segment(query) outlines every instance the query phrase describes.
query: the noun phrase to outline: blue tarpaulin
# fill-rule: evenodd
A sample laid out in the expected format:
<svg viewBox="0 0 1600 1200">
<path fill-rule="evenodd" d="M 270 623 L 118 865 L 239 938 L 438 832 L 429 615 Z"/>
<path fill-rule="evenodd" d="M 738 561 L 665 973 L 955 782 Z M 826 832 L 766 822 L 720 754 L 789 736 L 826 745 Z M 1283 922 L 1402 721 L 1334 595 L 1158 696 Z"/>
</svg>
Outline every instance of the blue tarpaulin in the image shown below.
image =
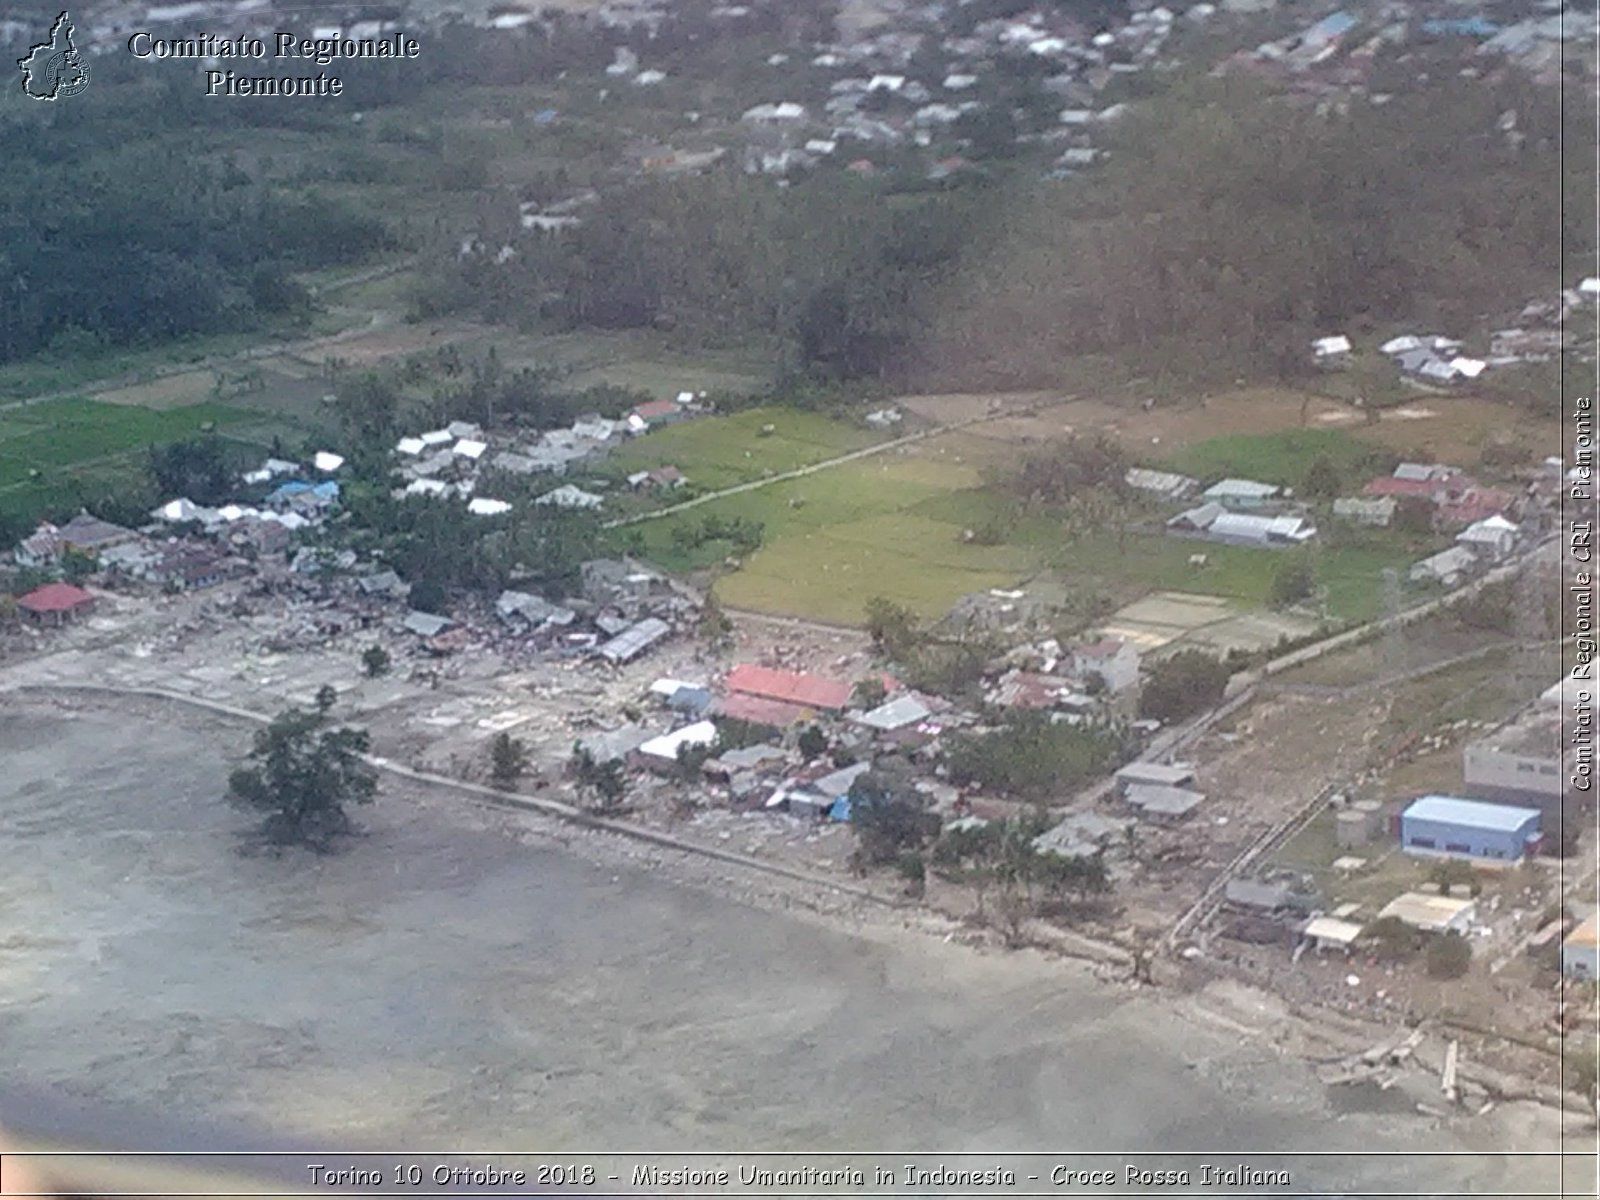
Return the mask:
<svg viewBox="0 0 1600 1200">
<path fill-rule="evenodd" d="M 1428 20 L 1423 22 L 1422 29 L 1425 34 L 1451 36 L 1461 36 L 1485 38 L 1494 37 L 1500 30 L 1500 25 L 1480 17 Z"/>
</svg>

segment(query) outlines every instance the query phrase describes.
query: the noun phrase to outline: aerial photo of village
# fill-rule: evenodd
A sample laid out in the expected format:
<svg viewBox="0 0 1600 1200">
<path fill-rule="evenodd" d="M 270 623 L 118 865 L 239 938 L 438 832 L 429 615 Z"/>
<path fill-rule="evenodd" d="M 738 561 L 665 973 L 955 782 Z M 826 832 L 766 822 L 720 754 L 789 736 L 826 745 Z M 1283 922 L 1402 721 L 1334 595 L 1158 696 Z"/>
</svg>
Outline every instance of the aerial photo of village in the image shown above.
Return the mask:
<svg viewBox="0 0 1600 1200">
<path fill-rule="evenodd" d="M 20 66 L 0 111 L 0 1146 L 81 1140 L 26 1099 L 343 1148 L 946 1154 L 1270 1154 L 1220 1195 L 1596 1195 L 1599 849 L 1594 783 L 1594 426 L 1600 291 L 1595 189 L 1600 12 L 1577 0 L 574 0 L 564 3 L 87 0 L 70 11 L 0 0 L 0 40 Z M 890 1195 L 1043 1195 L 974 1171 Z M 664 1174 L 609 1194 L 690 1195 Z M 847 1187 L 772 1187 L 743 1194 L 858 1194 Z"/>
</svg>

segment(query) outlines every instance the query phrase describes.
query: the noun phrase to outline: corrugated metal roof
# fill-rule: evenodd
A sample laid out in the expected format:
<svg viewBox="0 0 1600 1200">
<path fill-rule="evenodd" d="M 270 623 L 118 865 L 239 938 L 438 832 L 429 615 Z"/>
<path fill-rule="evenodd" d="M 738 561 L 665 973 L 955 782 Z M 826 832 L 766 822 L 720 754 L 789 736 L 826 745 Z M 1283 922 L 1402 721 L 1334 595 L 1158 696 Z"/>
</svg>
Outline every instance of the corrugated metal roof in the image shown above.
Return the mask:
<svg viewBox="0 0 1600 1200">
<path fill-rule="evenodd" d="M 1407 819 L 1438 821 L 1475 829 L 1513 833 L 1523 829 L 1530 817 L 1538 821 L 1540 810 L 1439 795 L 1429 795 L 1416 800 L 1404 810 L 1403 817 Z"/>
<path fill-rule="evenodd" d="M 1202 793 L 1180 787 L 1155 784 L 1133 783 L 1126 788 L 1126 799 L 1129 804 L 1151 814 L 1171 816 L 1180 816 L 1190 811 L 1205 799 Z"/>
<path fill-rule="evenodd" d="M 670 626 L 658 617 L 644 619 L 625 630 L 598 648 L 597 654 L 611 662 L 627 662 L 670 633 Z"/>
<path fill-rule="evenodd" d="M 714 706 L 714 713 L 719 716 L 782 729 L 815 716 L 815 710 L 809 707 L 742 693 L 735 693 L 718 699 Z"/>
<path fill-rule="evenodd" d="M 679 748 L 686 745 L 695 746 L 709 746 L 714 743 L 717 733 L 716 725 L 708 720 L 693 724 L 667 734 L 652 738 L 638 746 L 638 752 L 652 757 L 671 760 L 676 759 Z"/>
<path fill-rule="evenodd" d="M 1133 762 L 1115 772 L 1115 780 L 1126 785 L 1143 784 L 1177 787 L 1194 779 L 1194 768 L 1155 763 Z"/>
<path fill-rule="evenodd" d="M 1439 931 L 1471 919 L 1476 904 L 1473 900 L 1409 891 L 1393 899 L 1379 912 L 1379 919 L 1395 917 L 1405 924 L 1424 931 Z"/>
<path fill-rule="evenodd" d="M 932 712 L 919 697 L 908 693 L 890 700 L 860 717 L 860 723 L 881 730 L 895 730 L 926 719 Z"/>
<path fill-rule="evenodd" d="M 725 677 L 728 690 L 803 706 L 831 710 L 840 710 L 847 707 L 852 690 L 850 684 L 807 673 L 779 670 L 752 664 L 739 664 Z"/>
<path fill-rule="evenodd" d="M 1203 494 L 1207 498 L 1237 497 L 1252 498 L 1268 498 L 1277 494 L 1281 490 L 1278 486 L 1246 479 L 1228 478 L 1220 481 L 1208 488 Z"/>
<path fill-rule="evenodd" d="M 1303 930 L 1304 936 L 1318 941 L 1331 942 L 1347 946 L 1360 938 L 1363 928 L 1360 924 L 1331 917 L 1318 917 L 1311 920 Z"/>
</svg>

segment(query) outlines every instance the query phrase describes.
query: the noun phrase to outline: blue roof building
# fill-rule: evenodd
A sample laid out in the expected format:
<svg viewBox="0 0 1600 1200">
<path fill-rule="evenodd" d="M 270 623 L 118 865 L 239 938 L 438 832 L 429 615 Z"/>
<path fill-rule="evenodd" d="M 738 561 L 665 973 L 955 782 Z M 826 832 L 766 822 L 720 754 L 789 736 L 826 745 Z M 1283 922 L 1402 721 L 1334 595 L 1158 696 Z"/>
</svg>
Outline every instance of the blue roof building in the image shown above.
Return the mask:
<svg viewBox="0 0 1600 1200">
<path fill-rule="evenodd" d="M 1430 794 L 1411 803 L 1400 816 L 1401 845 L 1404 852 L 1421 856 L 1451 857 L 1483 862 L 1515 863 L 1535 849 L 1540 838 L 1540 810 Z"/>
</svg>

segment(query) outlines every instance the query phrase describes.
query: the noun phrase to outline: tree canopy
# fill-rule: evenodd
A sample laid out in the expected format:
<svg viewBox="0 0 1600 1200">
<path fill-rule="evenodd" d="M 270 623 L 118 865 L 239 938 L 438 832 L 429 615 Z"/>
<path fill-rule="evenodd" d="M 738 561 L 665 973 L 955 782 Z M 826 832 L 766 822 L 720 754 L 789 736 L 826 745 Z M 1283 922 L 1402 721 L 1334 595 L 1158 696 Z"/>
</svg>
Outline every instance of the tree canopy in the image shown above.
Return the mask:
<svg viewBox="0 0 1600 1200">
<path fill-rule="evenodd" d="M 257 732 L 246 765 L 229 776 L 230 796 L 237 803 L 264 814 L 259 833 L 264 842 L 277 847 L 300 846 L 326 853 L 355 829 L 346 809 L 353 805 L 371 804 L 377 795 L 377 773 L 364 759 L 371 745 L 366 730 L 329 725 L 329 708 L 319 695 L 319 706 L 311 712 L 292 707 L 279 714 L 266 729 Z"/>
</svg>

